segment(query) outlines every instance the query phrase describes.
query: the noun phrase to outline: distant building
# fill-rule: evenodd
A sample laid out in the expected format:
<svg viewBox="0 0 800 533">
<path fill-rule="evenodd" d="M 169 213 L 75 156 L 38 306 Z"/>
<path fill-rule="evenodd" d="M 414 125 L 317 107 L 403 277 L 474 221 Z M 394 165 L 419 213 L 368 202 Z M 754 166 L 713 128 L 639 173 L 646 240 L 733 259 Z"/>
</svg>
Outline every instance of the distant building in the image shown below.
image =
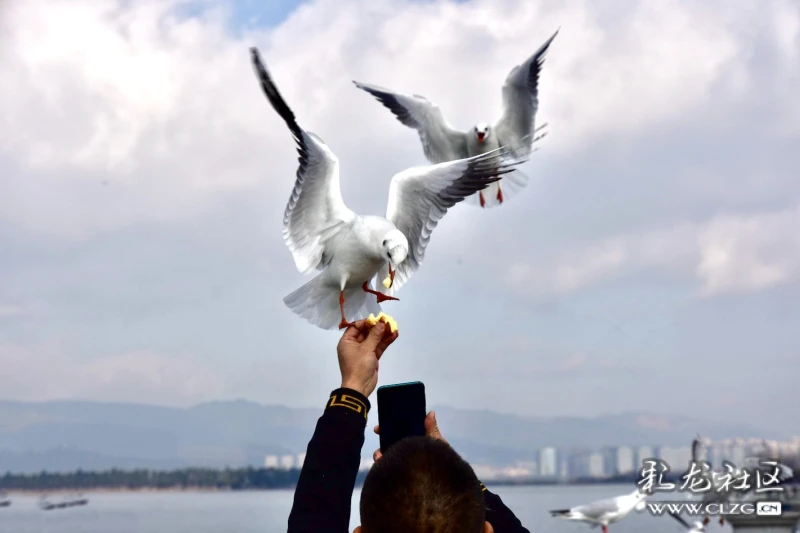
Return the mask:
<svg viewBox="0 0 800 533">
<path fill-rule="evenodd" d="M 644 461 L 650 459 L 657 459 L 655 452 L 651 446 L 640 446 L 635 450 L 634 469 L 637 473 L 641 472 L 641 471 L 644 466 Z"/>
<path fill-rule="evenodd" d="M 295 455 L 285 455 L 281 457 L 280 465 L 282 469 L 288 470 L 293 469 L 295 462 Z"/>
<path fill-rule="evenodd" d="M 676 464 L 679 465 L 682 471 L 686 471 L 689 469 L 689 465 L 692 461 L 692 446 L 679 446 L 676 453 L 678 457 L 676 459 Z"/>
<path fill-rule="evenodd" d="M 306 453 L 299 453 L 298 455 L 297 453 L 296 464 L 297 468 L 302 468 L 304 464 Z"/>
<path fill-rule="evenodd" d="M 602 452 L 595 452 L 590 454 L 588 464 L 589 476 L 594 478 L 606 476 L 604 456 Z"/>
<path fill-rule="evenodd" d="M 714 444 L 712 448 L 714 460 L 712 464 L 717 469 L 721 469 L 723 462 L 732 460 L 732 456 L 731 451 L 726 444 Z"/>
<path fill-rule="evenodd" d="M 559 473 L 558 468 L 559 465 L 558 460 L 558 453 L 556 448 L 552 447 L 548 447 L 540 450 L 539 453 L 539 474 L 541 477 L 552 478 L 558 477 Z"/>
<path fill-rule="evenodd" d="M 716 469 L 720 469 L 723 461 L 725 460 L 725 449 L 723 445 L 717 444 L 712 444 L 708 449 L 708 460 L 712 466 Z"/>
<path fill-rule="evenodd" d="M 618 469 L 617 447 L 605 447 L 600 452 L 602 456 L 603 466 L 603 471 L 605 475 L 613 475 L 617 473 Z"/>
<path fill-rule="evenodd" d="M 359 470 L 369 470 L 372 466 L 374 464 L 374 460 L 371 458 L 362 458 L 359 468 Z"/>
<path fill-rule="evenodd" d="M 558 477 L 561 479 L 569 479 L 569 466 L 568 460 L 565 454 L 559 452 L 559 472 Z"/>
<path fill-rule="evenodd" d="M 623 446 L 616 448 L 616 469 L 614 472 L 618 475 L 629 475 L 639 470 L 635 463 L 634 456 L 634 450 L 627 446 Z"/>
<path fill-rule="evenodd" d="M 732 445 L 730 449 L 731 457 L 730 461 L 737 467 L 742 467 L 745 463 L 746 452 L 745 447 L 743 442 L 737 442 Z"/>
<path fill-rule="evenodd" d="M 666 446 L 661 448 L 659 458 L 665 462 L 669 467 L 672 474 L 682 475 L 687 472 L 691 458 L 691 447 L 687 446 L 675 447 L 668 447 Z"/>
<path fill-rule="evenodd" d="M 278 468 L 279 464 L 279 460 L 278 456 L 274 455 L 267 455 L 265 458 L 265 463 L 264 461 L 265 468 Z"/>
<path fill-rule="evenodd" d="M 627 446 L 616 446 L 614 447 L 608 447 L 603 449 L 604 465 L 604 471 L 606 475 L 621 475 L 630 474 L 639 469 L 635 467 L 635 457 L 634 450 Z"/>
<path fill-rule="evenodd" d="M 567 462 L 568 479 L 574 479 L 584 478 L 590 476 L 589 460 L 590 452 L 583 450 L 574 450 L 570 452 Z"/>
</svg>

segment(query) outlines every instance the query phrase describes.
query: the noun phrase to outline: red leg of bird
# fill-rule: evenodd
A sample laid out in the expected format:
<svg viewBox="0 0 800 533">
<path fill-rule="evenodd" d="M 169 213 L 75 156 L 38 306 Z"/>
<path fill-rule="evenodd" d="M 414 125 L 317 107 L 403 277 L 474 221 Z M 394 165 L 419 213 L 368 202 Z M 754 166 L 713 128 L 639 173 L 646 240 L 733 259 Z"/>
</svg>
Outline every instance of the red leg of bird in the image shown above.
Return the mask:
<svg viewBox="0 0 800 533">
<path fill-rule="evenodd" d="M 485 207 L 485 199 L 482 191 L 479 191 L 479 195 L 480 205 L 481 207 Z"/>
<path fill-rule="evenodd" d="M 362 285 L 362 289 L 367 293 L 374 294 L 377 298 L 377 302 L 379 303 L 390 300 L 399 300 L 398 298 L 386 295 L 377 291 L 372 290 L 368 286 L 368 281 Z"/>
<path fill-rule="evenodd" d="M 602 525 L 602 533 L 608 533 L 608 527 L 606 525 Z"/>
<path fill-rule="evenodd" d="M 502 189 L 500 185 L 500 182 L 498 182 L 497 200 L 501 205 L 503 202 L 503 194 Z"/>
<path fill-rule="evenodd" d="M 719 521 L 719 525 L 722 526 L 725 524 L 725 521 L 723 517 L 720 517 Z"/>
<path fill-rule="evenodd" d="M 344 329 L 353 325 L 355 325 L 351 322 L 348 322 L 345 317 L 344 310 L 344 303 L 345 301 L 344 296 L 344 292 L 340 291 L 339 301 L 340 305 L 341 315 L 342 319 L 339 326 L 339 329 Z"/>
<path fill-rule="evenodd" d="M 710 518 L 707 516 L 706 516 L 703 521 L 703 525 L 708 525 L 710 522 Z"/>
</svg>

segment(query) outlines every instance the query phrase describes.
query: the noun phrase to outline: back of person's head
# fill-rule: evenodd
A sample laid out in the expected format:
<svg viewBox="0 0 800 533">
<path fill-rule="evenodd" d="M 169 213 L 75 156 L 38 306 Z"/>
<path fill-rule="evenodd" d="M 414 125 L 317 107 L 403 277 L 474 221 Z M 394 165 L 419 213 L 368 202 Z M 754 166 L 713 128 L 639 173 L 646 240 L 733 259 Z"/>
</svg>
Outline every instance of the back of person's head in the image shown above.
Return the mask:
<svg viewBox="0 0 800 533">
<path fill-rule="evenodd" d="M 479 480 L 470 465 L 446 443 L 429 437 L 412 437 L 401 440 L 390 448 L 372 467 L 367 475 L 362 488 L 360 504 L 361 525 L 363 533 L 483 533 L 485 529 L 485 504 Z"/>
</svg>

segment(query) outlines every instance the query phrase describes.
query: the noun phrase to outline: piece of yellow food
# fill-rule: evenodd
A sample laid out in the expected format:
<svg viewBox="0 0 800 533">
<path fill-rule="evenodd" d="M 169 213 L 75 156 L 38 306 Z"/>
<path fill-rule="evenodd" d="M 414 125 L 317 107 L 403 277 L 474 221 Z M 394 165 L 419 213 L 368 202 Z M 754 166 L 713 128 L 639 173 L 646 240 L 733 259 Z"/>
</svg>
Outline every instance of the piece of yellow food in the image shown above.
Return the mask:
<svg viewBox="0 0 800 533">
<path fill-rule="evenodd" d="M 388 325 L 390 333 L 394 333 L 398 331 L 398 327 L 397 322 L 389 315 L 381 311 L 377 317 L 373 314 L 370 314 L 365 323 L 371 327 L 375 325 L 380 321 L 382 321 Z"/>
<path fill-rule="evenodd" d="M 391 276 L 387 276 L 382 282 L 385 288 L 389 289 L 392 285 L 392 281 Z"/>
</svg>

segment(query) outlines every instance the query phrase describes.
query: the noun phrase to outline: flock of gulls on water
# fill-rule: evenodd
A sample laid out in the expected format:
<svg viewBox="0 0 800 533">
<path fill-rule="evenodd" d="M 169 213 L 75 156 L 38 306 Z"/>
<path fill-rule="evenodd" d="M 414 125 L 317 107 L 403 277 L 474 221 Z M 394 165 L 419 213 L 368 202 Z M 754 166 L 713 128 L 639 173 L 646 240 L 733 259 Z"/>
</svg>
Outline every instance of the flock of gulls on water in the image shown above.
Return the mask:
<svg viewBox="0 0 800 533">
<path fill-rule="evenodd" d="M 360 215 L 348 208 L 341 196 L 338 158 L 320 137 L 302 128 L 276 86 L 256 48 L 251 48 L 252 61 L 263 91 L 277 113 L 286 123 L 297 145 L 299 163 L 294 188 L 284 213 L 283 236 L 299 271 L 305 274 L 322 271 L 307 283 L 284 298 L 284 303 L 296 314 L 321 329 L 341 329 L 381 311 L 380 302 L 397 299 L 394 294 L 421 265 L 432 232 L 449 208 L 466 199 L 476 206 L 491 207 L 500 205 L 526 185 L 529 180 L 518 168 L 532 152 L 534 143 L 544 136 L 534 125 L 538 105 L 538 82 L 546 52 L 557 34 L 557 30 L 531 57 L 511 70 L 502 88 L 503 112 L 495 124 L 481 123 L 467 132 L 456 130 L 447 122 L 438 106 L 421 96 L 396 93 L 376 86 L 355 82 L 356 86 L 371 94 L 392 111 L 401 123 L 418 131 L 425 156 L 432 165 L 409 168 L 391 177 L 385 217 Z"/>
</svg>

